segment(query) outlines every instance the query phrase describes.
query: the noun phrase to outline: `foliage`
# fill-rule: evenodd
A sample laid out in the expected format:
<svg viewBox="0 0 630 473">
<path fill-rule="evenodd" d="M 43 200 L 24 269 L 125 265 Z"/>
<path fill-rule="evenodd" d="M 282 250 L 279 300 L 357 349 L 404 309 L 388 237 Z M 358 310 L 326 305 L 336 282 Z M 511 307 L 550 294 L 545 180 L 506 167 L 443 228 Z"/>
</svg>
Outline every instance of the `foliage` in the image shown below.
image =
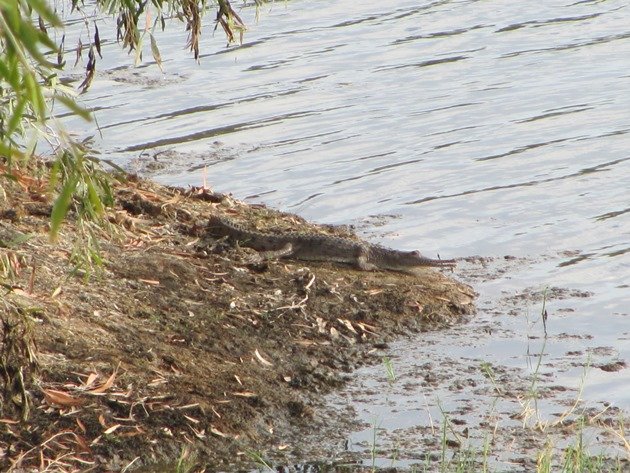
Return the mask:
<svg viewBox="0 0 630 473">
<path fill-rule="evenodd" d="M 56 71 L 62 64 L 50 62 L 48 58 L 57 48 L 48 35 L 44 26 L 44 20 L 54 27 L 62 26 L 60 20 L 50 9 L 44 0 L 13 1 L 9 0 L 0 0 L 0 154 L 11 163 L 16 158 L 23 160 L 31 156 L 38 138 L 38 130 L 42 130 L 47 120 L 50 101 L 61 100 L 78 113 L 83 113 L 57 83 Z M 40 28 L 36 27 L 33 18 L 34 13 L 38 15 Z"/>
<path fill-rule="evenodd" d="M 95 75 L 97 56 L 101 56 L 100 34 L 95 21 L 92 30 L 86 14 L 85 24 L 91 42 L 85 46 L 80 40 L 76 47 L 76 65 L 85 50 L 89 51 L 85 78 L 77 90 L 60 83 L 58 74 L 64 67 L 65 34 L 57 46 L 50 31 L 63 28 L 63 22 L 46 0 L 0 0 L 0 163 L 11 169 L 13 165 L 26 163 L 35 153 L 38 146 L 49 143 L 55 161 L 50 180 L 57 195 L 53 208 L 51 226 L 51 237 L 55 237 L 68 210 L 74 207 L 82 218 L 97 219 L 113 201 L 110 176 L 103 172 L 96 159 L 88 157 L 86 148 L 72 140 L 54 119 L 53 106 L 60 102 L 69 111 L 90 121 L 90 113 L 77 103 L 78 93 L 88 89 Z M 135 53 L 136 63 L 142 59 L 142 42 L 146 34 L 150 35 L 151 53 L 161 69 L 161 58 L 154 32 L 157 27 L 164 29 L 166 18 L 176 18 L 184 22 L 189 35 L 187 45 L 198 61 L 202 14 L 208 9 L 208 0 L 97 0 L 96 5 L 102 11 L 117 18 L 117 39 L 123 48 Z M 218 0 L 216 25 L 222 24 L 229 43 L 242 38 L 245 26 L 227 0 Z M 73 12 L 83 13 L 84 0 L 67 0 Z M 4 172 L 3 177 L 11 177 L 11 172 Z"/>
<path fill-rule="evenodd" d="M 50 177 L 51 186 L 55 188 L 57 182 L 61 182 L 61 190 L 58 198 L 53 207 L 51 218 L 51 236 L 56 236 L 68 207 L 73 205 L 78 216 L 83 219 L 96 220 L 102 215 L 105 207 L 113 205 L 114 197 L 111 182 L 111 176 L 103 171 L 96 159 L 88 155 L 86 150 L 73 142 L 70 147 L 61 152 L 52 169 Z"/>
</svg>

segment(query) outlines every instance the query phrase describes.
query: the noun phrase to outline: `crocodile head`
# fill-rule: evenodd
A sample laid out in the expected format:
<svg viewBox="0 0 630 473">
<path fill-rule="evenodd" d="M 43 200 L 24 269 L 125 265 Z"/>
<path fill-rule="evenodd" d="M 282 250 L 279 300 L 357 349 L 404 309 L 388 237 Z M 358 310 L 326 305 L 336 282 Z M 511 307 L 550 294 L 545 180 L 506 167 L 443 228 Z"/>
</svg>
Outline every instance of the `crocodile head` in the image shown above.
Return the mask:
<svg viewBox="0 0 630 473">
<path fill-rule="evenodd" d="M 451 259 L 449 260 L 433 259 L 425 257 L 418 250 L 410 251 L 398 251 L 380 247 L 376 249 L 372 249 L 371 261 L 378 266 L 392 270 L 403 271 L 408 271 L 420 267 L 434 266 L 435 267 L 451 267 L 456 265 L 456 261 Z"/>
</svg>

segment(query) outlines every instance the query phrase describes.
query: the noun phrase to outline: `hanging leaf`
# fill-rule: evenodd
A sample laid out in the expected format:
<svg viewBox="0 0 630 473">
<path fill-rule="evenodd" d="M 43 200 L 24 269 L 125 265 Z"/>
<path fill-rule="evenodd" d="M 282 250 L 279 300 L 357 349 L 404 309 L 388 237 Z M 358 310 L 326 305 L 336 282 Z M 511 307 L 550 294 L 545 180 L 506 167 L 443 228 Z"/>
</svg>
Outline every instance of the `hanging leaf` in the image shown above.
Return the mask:
<svg viewBox="0 0 630 473">
<path fill-rule="evenodd" d="M 82 53 L 83 47 L 81 39 L 79 37 L 79 39 L 76 50 L 76 59 L 73 67 L 77 67 L 76 66 L 81 58 L 82 58 Z"/>
<path fill-rule="evenodd" d="M 74 175 L 71 179 L 70 177 L 63 187 L 61 192 L 54 203 L 51 215 L 51 222 L 50 237 L 53 241 L 57 238 L 59 230 L 71 203 L 72 197 L 78 183 L 78 178 Z"/>
<path fill-rule="evenodd" d="M 49 5 L 46 0 L 29 0 L 28 4 L 31 8 L 37 12 L 37 14 L 54 27 L 62 27 L 63 24 L 57 15 L 51 9 Z"/>
<path fill-rule="evenodd" d="M 15 131 L 20 124 L 22 119 L 27 100 L 23 96 L 19 98 L 17 105 L 14 108 L 13 112 L 8 122 L 6 133 L 7 136 L 11 136 Z"/>
<path fill-rule="evenodd" d="M 94 39 L 94 43 L 96 47 L 97 52 L 100 58 L 102 59 L 100 37 L 98 27 L 96 23 L 94 23 L 95 30 Z"/>
<path fill-rule="evenodd" d="M 41 16 L 38 16 L 38 24 L 39 28 L 44 34 L 48 34 L 46 27 L 43 20 Z"/>
<path fill-rule="evenodd" d="M 142 54 L 143 42 L 142 38 L 140 38 L 137 43 L 137 47 L 135 48 L 135 52 L 134 63 L 137 67 L 142 61 Z"/>
<path fill-rule="evenodd" d="M 36 82 L 32 72 L 28 71 L 24 73 L 24 85 L 29 96 L 32 107 L 37 119 L 42 122 L 46 120 L 46 108 L 43 95 L 42 90 Z"/>
<path fill-rule="evenodd" d="M 88 63 L 86 67 L 86 76 L 82 83 L 79 86 L 81 93 L 85 93 L 89 88 L 94 77 L 95 73 L 95 68 L 96 60 L 94 52 L 94 46 L 92 46 L 89 53 L 88 58 Z"/>
<path fill-rule="evenodd" d="M 157 64 L 161 71 L 162 72 L 164 72 L 162 65 L 162 61 L 160 53 L 154 35 L 150 33 L 151 46 L 151 50 L 154 58 Z"/>
<path fill-rule="evenodd" d="M 64 62 L 63 57 L 65 42 L 65 33 L 62 37 L 58 50 L 57 57 L 57 65 L 62 68 L 65 64 L 65 60 Z"/>
<path fill-rule="evenodd" d="M 91 112 L 85 109 L 80 106 L 71 98 L 65 95 L 57 94 L 54 98 L 59 101 L 74 113 L 87 121 L 92 121 L 92 116 Z"/>
</svg>

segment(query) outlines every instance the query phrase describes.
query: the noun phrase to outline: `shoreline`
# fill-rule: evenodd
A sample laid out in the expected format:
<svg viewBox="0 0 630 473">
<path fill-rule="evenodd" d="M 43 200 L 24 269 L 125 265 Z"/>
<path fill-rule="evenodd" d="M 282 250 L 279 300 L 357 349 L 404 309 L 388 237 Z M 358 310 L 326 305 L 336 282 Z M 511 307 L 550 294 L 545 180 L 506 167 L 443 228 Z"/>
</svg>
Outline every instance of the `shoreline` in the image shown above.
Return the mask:
<svg viewBox="0 0 630 473">
<path fill-rule="evenodd" d="M 62 227 L 57 244 L 48 240 L 50 202 L 33 200 L 33 193 L 7 181 L 7 197 L 0 210 L 4 252 L 13 269 L 2 276 L 7 292 L 3 319 L 14 328 L 15 346 L 22 347 L 9 357 L 10 372 L 21 373 L 23 384 L 11 378 L 12 401 L 4 404 L 5 435 L 0 436 L 0 445 L 6 452 L 4 467 L 45 467 L 62 461 L 70 468 L 120 469 L 175 461 L 193 451 L 198 463 L 225 468 L 252 460 L 243 456 L 243 451 L 267 451 L 293 462 L 300 457 L 301 445 L 281 443 L 279 439 L 298 438 L 305 424 L 336 431 L 320 418 L 321 396 L 343 385 L 348 372 L 364 364 L 381 360 L 374 354 L 392 339 L 457 322 L 474 312 L 472 289 L 435 270 L 426 270 L 420 277 L 388 272 L 366 272 L 332 264 L 286 260 L 249 264 L 254 250 L 232 247 L 207 236 L 204 226 L 213 212 L 237 215 L 253 227 L 303 229 L 352 237 L 342 229 L 317 227 L 296 216 L 246 204 L 207 190 L 166 187 L 132 177 L 115 187 L 116 205 L 107 211 L 108 225 L 92 228 L 105 264 L 91 274 L 72 270 L 86 248 L 78 239 L 77 221 L 70 213 Z"/>
</svg>

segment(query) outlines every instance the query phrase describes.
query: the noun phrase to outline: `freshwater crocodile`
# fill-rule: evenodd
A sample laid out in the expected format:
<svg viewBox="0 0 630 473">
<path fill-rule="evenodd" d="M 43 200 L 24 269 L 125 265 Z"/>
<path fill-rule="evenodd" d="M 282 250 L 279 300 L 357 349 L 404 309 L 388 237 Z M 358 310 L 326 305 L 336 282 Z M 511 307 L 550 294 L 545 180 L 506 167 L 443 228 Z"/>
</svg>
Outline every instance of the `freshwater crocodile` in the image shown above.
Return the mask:
<svg viewBox="0 0 630 473">
<path fill-rule="evenodd" d="M 228 237 L 246 246 L 261 252 L 267 257 L 287 257 L 302 260 L 342 263 L 351 264 L 363 271 L 386 270 L 413 273 L 415 268 L 432 266 L 437 267 L 452 266 L 456 264 L 455 260 L 432 259 L 421 255 L 418 251 L 400 251 L 358 240 L 309 232 L 296 232 L 278 233 L 262 232 L 248 229 L 226 217 L 212 216 L 209 221 L 208 228 L 209 232 L 214 235 Z"/>
</svg>

